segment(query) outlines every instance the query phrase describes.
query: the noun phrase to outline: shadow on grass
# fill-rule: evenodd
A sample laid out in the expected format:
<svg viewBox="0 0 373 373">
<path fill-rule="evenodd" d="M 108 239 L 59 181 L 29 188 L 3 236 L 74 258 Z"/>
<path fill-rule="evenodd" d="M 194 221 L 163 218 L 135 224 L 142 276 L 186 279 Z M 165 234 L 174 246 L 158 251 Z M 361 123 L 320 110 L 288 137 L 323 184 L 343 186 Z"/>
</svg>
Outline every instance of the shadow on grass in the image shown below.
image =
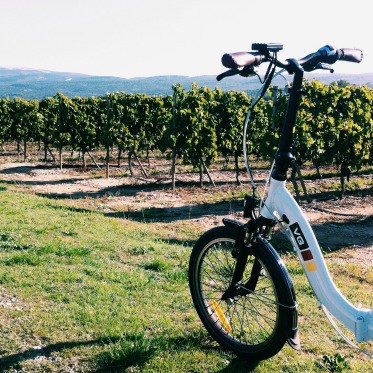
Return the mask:
<svg viewBox="0 0 373 373">
<path fill-rule="evenodd" d="M 34 360 L 43 357 L 52 361 L 57 358 L 55 355 L 64 350 L 82 347 L 87 347 L 95 345 L 101 346 L 102 350 L 99 354 L 93 357 L 90 363 L 89 371 L 94 372 L 109 372 L 113 373 L 120 372 L 132 367 L 140 368 L 164 350 L 172 354 L 181 351 L 193 349 L 203 351 L 219 351 L 225 353 L 218 345 L 209 343 L 206 339 L 206 335 L 202 330 L 196 333 L 173 338 L 166 338 L 162 337 L 153 339 L 149 339 L 142 334 L 133 334 L 120 337 L 100 338 L 95 340 L 85 341 L 62 342 L 48 345 L 39 349 L 31 349 L 15 354 L 0 358 L 0 373 L 16 370 L 23 370 L 22 363 L 28 360 Z M 249 372 L 257 366 L 260 362 L 251 362 L 233 357 L 228 366 L 217 372 L 228 373 Z"/>
<path fill-rule="evenodd" d="M 94 345 L 101 346 L 103 350 L 100 354 L 92 359 L 92 366 L 90 371 L 99 372 L 123 372 L 123 370 L 132 366 L 141 366 L 151 359 L 157 350 L 157 348 L 153 346 L 151 340 L 150 342 L 140 335 L 131 335 L 124 338 L 120 337 L 100 338 L 96 340 L 84 341 L 62 342 L 48 345 L 39 349 L 29 349 L 20 353 L 7 356 L 0 358 L 0 373 L 6 372 L 12 370 L 22 370 L 22 361 L 39 359 L 43 357 L 52 361 L 55 357 L 55 354 L 67 349 L 83 347 L 88 347 Z"/>
<path fill-rule="evenodd" d="M 52 354 L 67 349 L 72 349 L 78 347 L 90 346 L 95 345 L 104 345 L 112 342 L 116 340 L 112 338 L 103 338 L 101 339 L 86 341 L 60 342 L 59 343 L 51 344 L 39 349 L 29 349 L 22 352 L 6 356 L 0 357 L 0 373 L 6 372 L 11 369 L 22 369 L 21 363 L 26 360 L 32 360 L 38 357 L 43 356 L 47 358 L 52 358 Z"/>
<path fill-rule="evenodd" d="M 253 372 L 255 369 L 260 363 L 260 361 L 252 361 L 244 360 L 240 358 L 236 357 L 231 360 L 228 366 L 216 372 L 217 373 L 246 373 Z"/>
<path fill-rule="evenodd" d="M 22 174 L 30 172 L 36 170 L 40 169 L 43 170 L 47 169 L 50 170 L 58 170 L 59 168 L 55 165 L 49 165 L 45 164 L 41 165 L 27 164 L 29 163 L 25 162 L 21 165 L 19 165 L 12 167 L 6 168 L 2 170 L 0 170 L 0 174 L 15 174 L 19 173 Z M 70 165 L 66 164 L 65 166 L 64 164 L 64 169 L 79 169 L 74 165 Z M 12 155 L 10 154 L 3 154 L 2 152 L 1 156 L 8 155 Z"/>
<path fill-rule="evenodd" d="M 368 216 L 357 221 L 356 219 L 342 222 L 332 222 L 317 224 L 313 224 L 312 227 L 319 243 L 322 248 L 327 251 L 335 251 L 344 248 L 355 248 L 371 246 L 373 245 L 373 216 Z"/>
<path fill-rule="evenodd" d="M 325 191 L 314 193 L 308 193 L 309 200 L 323 201 L 327 201 L 337 199 L 343 199 L 341 195 L 341 191 L 339 190 L 336 190 L 332 191 Z M 350 196 L 354 196 L 363 197 L 373 195 L 373 187 L 366 187 L 368 188 L 361 189 L 357 189 L 351 190 L 347 189 L 345 192 L 344 197 Z M 307 199 L 302 193 L 301 196 L 301 203 L 306 203 Z"/>
<path fill-rule="evenodd" d="M 133 367 L 141 368 L 143 366 L 154 357 L 165 351 L 176 354 L 183 351 L 197 350 L 197 351 L 226 353 L 222 348 L 215 343 L 211 343 L 210 337 L 206 336 L 205 331 L 201 330 L 191 334 L 173 338 L 166 338 L 162 337 L 151 340 L 150 341 L 141 335 L 127 337 L 118 341 L 100 355 L 97 360 L 98 363 L 96 372 L 123 372 L 123 369 L 127 369 Z M 228 373 L 242 373 L 252 371 L 260 362 L 250 362 L 234 357 L 228 366 L 221 370 L 215 372 Z M 230 352 L 229 357 L 233 356 Z"/>
<path fill-rule="evenodd" d="M 105 216 L 117 218 L 125 218 L 142 222 L 170 222 L 184 220 L 197 219 L 206 216 L 206 215 L 223 216 L 229 215 L 232 211 L 242 211 L 243 203 L 241 199 L 239 200 L 226 201 L 211 203 L 204 203 L 191 205 L 187 205 L 175 207 L 151 207 L 142 209 L 137 211 L 121 212 L 111 212 L 105 213 Z"/>
<path fill-rule="evenodd" d="M 153 358 L 159 349 L 156 340 L 151 340 L 147 338 L 142 334 L 137 335 L 128 335 L 119 338 L 115 341 L 105 346 L 104 350 L 95 358 L 95 372 L 123 372 L 123 370 L 134 366 L 141 367 Z"/>
<path fill-rule="evenodd" d="M 312 228 L 314 232 L 322 251 L 326 253 L 336 251 L 342 249 L 352 248 L 367 247 L 373 245 L 373 216 L 367 216 L 362 219 L 353 219 L 341 222 L 325 222 L 317 224 L 312 224 Z M 271 243 L 280 254 L 295 253 L 290 242 L 285 235 L 285 234 L 280 231 L 276 231 L 273 236 Z"/>
</svg>

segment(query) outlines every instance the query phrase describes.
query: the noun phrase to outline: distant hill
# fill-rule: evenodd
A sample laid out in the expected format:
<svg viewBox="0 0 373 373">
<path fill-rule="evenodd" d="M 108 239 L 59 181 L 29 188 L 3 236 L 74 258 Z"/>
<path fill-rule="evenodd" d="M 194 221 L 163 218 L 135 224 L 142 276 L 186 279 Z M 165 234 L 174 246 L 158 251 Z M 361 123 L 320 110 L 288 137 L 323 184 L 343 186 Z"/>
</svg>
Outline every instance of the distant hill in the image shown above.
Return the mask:
<svg viewBox="0 0 373 373">
<path fill-rule="evenodd" d="M 201 86 L 206 86 L 212 88 L 219 87 L 225 90 L 239 90 L 251 93 L 260 87 L 259 80 L 255 77 L 247 79 L 238 76 L 227 78 L 220 82 L 216 82 L 216 77 L 211 75 L 190 77 L 184 76 L 159 76 L 128 79 L 108 76 L 94 76 L 75 73 L 45 71 L 41 70 L 0 68 L 0 97 L 21 97 L 25 99 L 40 99 L 53 96 L 59 92 L 70 97 L 79 96 L 83 97 L 102 96 L 109 92 L 122 91 L 129 93 L 144 93 L 150 95 L 167 95 L 172 94 L 172 85 L 179 83 L 188 90 L 193 82 Z M 351 84 L 366 85 L 373 87 L 373 73 L 361 74 L 324 74 L 309 73 L 305 75 L 308 80 L 317 79 L 328 84 L 334 81 L 345 80 Z M 285 81 L 280 77 L 272 83 L 282 87 Z"/>
</svg>

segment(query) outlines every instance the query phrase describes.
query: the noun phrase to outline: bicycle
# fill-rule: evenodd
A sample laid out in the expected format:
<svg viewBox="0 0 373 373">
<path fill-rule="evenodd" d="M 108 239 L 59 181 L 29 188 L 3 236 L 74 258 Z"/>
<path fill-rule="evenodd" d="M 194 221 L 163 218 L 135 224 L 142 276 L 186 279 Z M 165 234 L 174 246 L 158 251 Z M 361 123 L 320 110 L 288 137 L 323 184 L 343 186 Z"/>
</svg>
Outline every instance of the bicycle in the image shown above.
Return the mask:
<svg viewBox="0 0 373 373">
<path fill-rule="evenodd" d="M 278 353 L 287 342 L 296 350 L 300 350 L 300 341 L 298 333 L 298 306 L 292 281 L 284 263 L 270 242 L 274 226 L 278 224 L 290 240 L 319 303 L 329 320 L 343 338 L 354 348 L 360 348 L 347 338 L 335 322 L 332 316 L 353 333 L 357 342 L 373 341 L 373 310 L 356 308 L 338 290 L 331 277 L 316 238 L 308 221 L 297 203 L 286 187 L 287 172 L 296 160 L 292 153 L 293 141 L 293 130 L 301 97 L 304 72 L 322 69 L 333 71 L 331 65 L 340 60 L 359 63 L 364 57 L 360 49 L 335 49 L 328 45 L 298 60 L 293 58 L 281 62 L 276 56 L 284 47 L 280 44 L 270 43 L 266 44 L 254 43 L 251 51 L 223 54 L 222 63 L 228 70 L 218 76 L 216 80 L 235 75 L 247 76 L 257 75 L 254 69 L 265 62 L 269 63 L 262 89 L 251 105 L 244 124 L 244 151 L 245 164 L 253 185 L 253 196 L 245 196 L 244 218 L 250 218 L 246 223 L 223 217 L 223 225 L 208 230 L 195 243 L 189 260 L 189 286 L 194 305 L 203 324 L 209 333 L 219 344 L 245 359 L 260 360 L 268 359 Z M 278 147 L 270 173 L 268 193 L 265 199 L 259 192 L 253 178 L 246 152 L 246 132 L 252 108 L 264 95 L 274 77 L 286 72 L 294 76 L 289 93 L 287 109 Z M 369 352 L 360 350 L 368 356 L 373 357 Z M 277 68 L 282 69 L 275 74 Z"/>
</svg>

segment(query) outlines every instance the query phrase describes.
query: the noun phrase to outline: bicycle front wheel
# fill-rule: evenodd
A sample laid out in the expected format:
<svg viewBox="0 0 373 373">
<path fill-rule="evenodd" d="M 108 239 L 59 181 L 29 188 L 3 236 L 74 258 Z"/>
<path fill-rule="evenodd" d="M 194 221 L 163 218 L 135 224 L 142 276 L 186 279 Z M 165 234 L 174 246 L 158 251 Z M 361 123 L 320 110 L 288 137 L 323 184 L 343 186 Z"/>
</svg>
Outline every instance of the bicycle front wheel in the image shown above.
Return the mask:
<svg viewBox="0 0 373 373">
<path fill-rule="evenodd" d="M 244 358 L 254 360 L 263 360 L 275 355 L 283 346 L 288 338 L 289 324 L 289 309 L 285 306 L 293 303 L 289 286 L 285 279 L 277 258 L 269 250 L 253 250 L 248 259 L 243 278 L 237 286 L 237 291 L 234 297 L 226 301 L 222 300 L 222 296 L 230 285 L 236 262 L 234 252 L 235 240 L 237 236 L 237 229 L 231 226 L 222 226 L 211 229 L 201 236 L 194 246 L 190 259 L 189 268 L 189 282 L 191 294 L 195 307 L 205 327 L 210 334 L 218 343 Z"/>
</svg>

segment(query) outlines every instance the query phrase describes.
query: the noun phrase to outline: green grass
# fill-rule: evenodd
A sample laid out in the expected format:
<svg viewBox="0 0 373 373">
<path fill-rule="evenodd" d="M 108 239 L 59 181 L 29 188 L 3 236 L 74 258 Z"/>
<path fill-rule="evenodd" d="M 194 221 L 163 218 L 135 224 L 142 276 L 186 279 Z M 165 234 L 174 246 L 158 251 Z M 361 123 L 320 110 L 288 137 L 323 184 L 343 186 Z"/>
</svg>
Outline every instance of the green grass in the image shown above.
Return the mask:
<svg viewBox="0 0 373 373">
<path fill-rule="evenodd" d="M 333 331 L 317 306 L 317 302 L 298 262 L 292 254 L 285 254 L 283 258 L 293 279 L 298 298 L 302 350 L 298 353 L 286 345 L 278 355 L 266 361 L 251 363 L 239 359 L 213 342 L 201 325 L 192 304 L 187 281 L 187 268 L 192 243 L 201 232 L 191 227 L 188 220 L 159 224 L 106 217 L 104 213 L 74 207 L 72 201 L 54 200 L 0 186 L 0 372 L 141 372 L 315 372 L 338 371 L 339 367 L 361 373 L 373 371 L 373 361 L 349 349 Z M 344 293 L 354 302 L 368 305 L 371 299 L 372 272 L 365 267 L 336 261 L 330 265 L 330 270 Z M 330 253 L 327 258 L 332 258 L 339 253 Z M 372 344 L 365 344 L 365 348 L 372 349 Z"/>
</svg>

